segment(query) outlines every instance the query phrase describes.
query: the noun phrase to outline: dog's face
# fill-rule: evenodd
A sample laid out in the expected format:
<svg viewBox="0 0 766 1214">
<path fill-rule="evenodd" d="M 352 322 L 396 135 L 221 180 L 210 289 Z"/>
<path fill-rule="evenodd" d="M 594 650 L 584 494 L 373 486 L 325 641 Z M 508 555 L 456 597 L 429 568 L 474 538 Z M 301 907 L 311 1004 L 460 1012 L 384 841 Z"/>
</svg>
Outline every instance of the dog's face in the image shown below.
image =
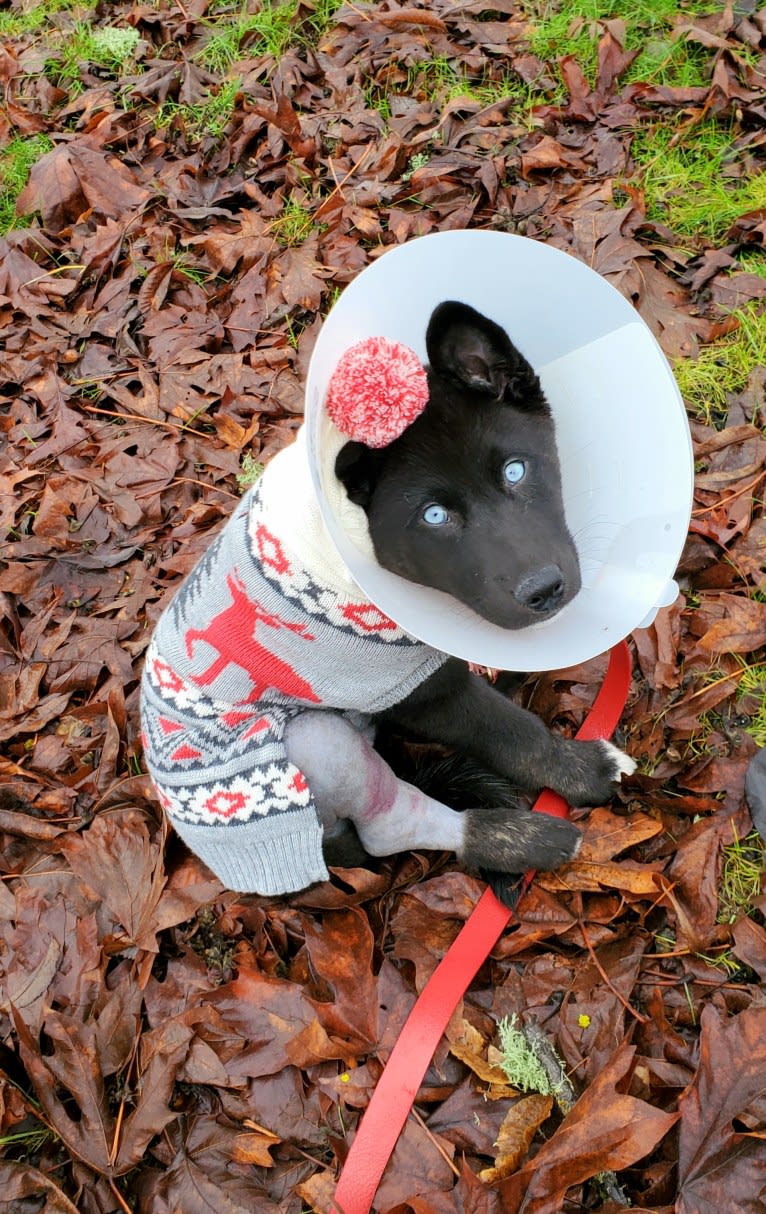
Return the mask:
<svg viewBox="0 0 766 1214">
<path fill-rule="evenodd" d="M 374 450 L 354 441 L 347 443 L 338 456 L 335 469 L 351 500 L 366 509 L 374 551 L 381 566 L 409 580 L 447 592 L 490 621 L 505 628 L 520 628 L 553 615 L 575 596 L 581 585 L 578 557 L 564 517 L 560 473 L 551 414 L 535 372 L 500 327 L 466 305 L 449 301 L 435 308 L 427 330 L 429 401 L 424 411 L 401 436 L 386 448 Z"/>
</svg>

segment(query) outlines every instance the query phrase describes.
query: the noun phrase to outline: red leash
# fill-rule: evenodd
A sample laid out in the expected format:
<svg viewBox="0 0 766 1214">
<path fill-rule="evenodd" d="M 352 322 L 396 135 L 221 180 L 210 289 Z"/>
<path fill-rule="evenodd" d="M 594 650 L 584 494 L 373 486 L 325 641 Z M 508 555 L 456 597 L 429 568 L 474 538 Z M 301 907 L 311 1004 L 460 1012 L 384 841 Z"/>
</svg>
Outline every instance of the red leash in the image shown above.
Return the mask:
<svg viewBox="0 0 766 1214">
<path fill-rule="evenodd" d="M 424 988 L 395 1045 L 354 1138 L 336 1190 L 332 1214 L 369 1214 L 378 1185 L 427 1069 L 454 1008 L 497 941 L 513 912 L 499 902 L 487 888 L 464 926 Z M 631 668 L 628 646 L 624 640 L 611 650 L 605 680 L 587 717 L 576 736 L 583 741 L 610 737 L 625 705 L 630 684 Z M 569 807 L 563 798 L 548 789 L 541 794 L 532 809 L 559 817 L 568 817 Z M 525 874 L 521 892 L 527 889 L 535 874 Z"/>
</svg>

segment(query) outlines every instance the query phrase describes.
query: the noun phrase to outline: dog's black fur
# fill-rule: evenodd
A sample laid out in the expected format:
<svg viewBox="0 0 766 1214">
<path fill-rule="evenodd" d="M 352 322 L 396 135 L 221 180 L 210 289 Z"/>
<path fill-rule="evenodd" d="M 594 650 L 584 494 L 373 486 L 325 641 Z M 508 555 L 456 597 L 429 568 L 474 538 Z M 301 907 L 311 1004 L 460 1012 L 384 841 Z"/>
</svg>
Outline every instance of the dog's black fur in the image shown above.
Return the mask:
<svg viewBox="0 0 766 1214">
<path fill-rule="evenodd" d="M 565 520 L 553 420 L 537 375 L 501 327 L 466 305 L 448 301 L 435 309 L 427 330 L 429 401 L 421 416 L 390 446 L 374 450 L 354 441 L 344 445 L 335 468 L 351 500 L 365 509 L 379 564 L 405 578 L 443 590 L 502 628 L 520 628 L 553 615 L 573 598 L 581 587 L 577 553 Z M 572 824 L 528 814 L 508 795 L 510 785 L 527 792 L 549 785 L 575 805 L 595 805 L 610 799 L 620 774 L 617 752 L 600 742 L 582 743 L 554 736 L 539 719 L 517 706 L 457 659 L 450 659 L 406 699 L 381 715 L 380 721 L 415 738 L 439 743 L 472 760 L 462 779 L 462 794 L 452 797 L 454 808 L 466 808 L 465 786 L 476 788 L 474 822 L 468 836 L 463 859 L 477 867 L 513 871 L 523 854 L 523 866 L 554 867 L 576 853 L 580 834 Z M 517 815 L 520 844 L 513 853 L 500 845 L 492 825 L 496 817 L 506 823 Z M 432 777 L 416 771 L 404 776 L 437 797 Z M 336 860 L 328 840 L 329 863 Z"/>
</svg>

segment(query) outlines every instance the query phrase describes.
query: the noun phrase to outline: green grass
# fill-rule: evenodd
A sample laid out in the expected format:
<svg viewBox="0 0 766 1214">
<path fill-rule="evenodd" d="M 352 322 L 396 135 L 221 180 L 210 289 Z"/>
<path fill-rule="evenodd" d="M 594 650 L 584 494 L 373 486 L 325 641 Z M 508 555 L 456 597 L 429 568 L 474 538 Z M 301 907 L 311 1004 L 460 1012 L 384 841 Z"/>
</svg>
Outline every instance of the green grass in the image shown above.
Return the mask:
<svg viewBox="0 0 766 1214">
<path fill-rule="evenodd" d="M 624 77 L 624 82 L 640 81 L 669 85 L 697 85 L 705 82 L 710 56 L 705 48 L 670 37 L 674 19 L 681 15 L 701 14 L 719 11 L 721 6 L 716 0 L 689 0 L 685 3 L 674 0 L 568 0 L 565 5 L 545 0 L 527 0 L 525 8 L 532 22 L 529 38 L 530 50 L 542 59 L 554 63 L 565 56 L 574 55 L 591 85 L 595 82 L 599 41 L 603 33 L 603 21 L 621 17 L 626 23 L 626 50 L 637 50 L 639 54 Z"/>
<path fill-rule="evenodd" d="M 87 23 L 78 22 L 65 37 L 54 39 L 51 45 L 52 53 L 46 65 L 46 72 L 55 83 L 67 89 L 72 96 L 83 90 L 82 73 L 84 67 L 95 68 L 108 75 L 117 76 L 124 72 L 129 65 L 135 66 L 133 58 L 139 42 L 138 32 L 130 27 L 102 26 L 96 29 Z"/>
<path fill-rule="evenodd" d="M 286 202 L 280 215 L 269 224 L 269 231 L 273 233 L 280 244 L 290 247 L 300 246 L 311 232 L 324 230 L 323 225 L 315 223 L 311 210 L 294 197 L 290 197 Z"/>
<path fill-rule="evenodd" d="M 42 156 L 53 148 L 53 142 L 45 135 L 40 134 L 25 138 L 17 137 L 11 140 L 0 154 L 0 236 L 12 229 L 27 226 L 31 220 L 25 217 L 17 217 L 15 207 L 18 196 L 26 184 L 32 167 Z"/>
<path fill-rule="evenodd" d="M 241 492 L 243 493 L 255 484 L 260 478 L 264 470 L 264 464 L 256 460 L 251 451 L 243 451 L 240 462 L 240 469 L 236 475 L 237 484 Z"/>
<path fill-rule="evenodd" d="M 738 328 L 715 342 L 701 348 L 696 359 L 680 359 L 674 365 L 674 374 L 682 395 L 687 405 L 699 419 L 709 425 L 719 423 L 726 413 L 728 393 L 735 393 L 743 390 L 752 371 L 758 366 L 766 364 L 766 321 L 763 314 L 763 306 L 756 301 L 733 314 L 739 322 Z"/>
<path fill-rule="evenodd" d="M 717 245 L 723 242 L 728 231 L 736 219 L 746 212 L 766 208 L 766 172 L 754 172 L 746 164 L 741 176 L 735 176 L 742 151 L 732 150 L 735 134 L 730 125 L 711 118 L 692 126 L 680 115 L 636 130 L 631 147 L 631 153 L 646 200 L 648 218 L 665 224 L 680 236 Z"/>
<path fill-rule="evenodd" d="M 281 3 L 264 0 L 257 12 L 248 12 L 244 3 L 237 11 L 218 12 L 223 6 L 211 6 L 207 25 L 209 32 L 203 46 L 194 56 L 195 60 L 211 71 L 225 75 L 234 64 L 244 59 L 268 56 L 278 60 L 291 45 L 315 45 L 329 26 L 342 0 L 316 0 L 309 11 L 300 5 L 300 0 L 285 0 Z"/>
<path fill-rule="evenodd" d="M 19 37 L 27 33 L 32 33 L 50 24 L 51 17 L 60 12 L 85 11 L 95 8 L 99 0 L 47 0 L 25 12 L 0 12 L 0 37 Z"/>
<path fill-rule="evenodd" d="M 23 1148 L 23 1158 L 28 1159 L 42 1150 L 47 1143 L 54 1141 L 56 1136 L 51 1128 L 44 1124 L 40 1124 L 29 1128 L 12 1131 L 0 1138 L 0 1148 Z"/>
<path fill-rule="evenodd" d="M 160 106 L 155 117 L 154 124 L 157 130 L 174 125 L 181 125 L 190 141 L 206 136 L 219 139 L 225 132 L 234 112 L 236 101 L 241 85 L 240 77 L 233 77 L 223 82 L 216 90 L 209 89 L 205 100 L 196 104 L 182 103 L 167 101 Z"/>
<path fill-rule="evenodd" d="M 751 717 L 750 722 L 745 731 L 752 736 L 759 747 L 766 747 L 766 664 L 758 665 L 745 666 L 738 683 L 737 696 L 738 700 L 742 700 L 745 696 L 753 697 L 759 701 L 758 708 Z"/>
<path fill-rule="evenodd" d="M 298 6 L 297 0 L 288 0 L 281 4 L 274 4 L 268 0 L 257 13 L 248 13 L 243 10 L 235 16 L 227 15 L 210 22 L 210 34 L 204 45 L 195 55 L 195 60 L 211 71 L 225 74 L 235 62 L 248 58 L 269 55 L 277 59 L 284 53 L 293 38 L 295 18 Z"/>
<path fill-rule="evenodd" d="M 470 73 L 446 58 L 436 57 L 408 68 L 403 93 L 446 104 L 460 97 L 487 107 L 509 98 L 526 109 L 531 102 L 541 100 L 540 95 L 511 72 L 505 72 L 497 79 L 488 71 L 479 74 Z"/>
<path fill-rule="evenodd" d="M 513 73 L 505 70 L 499 77 L 490 69 L 480 73 L 472 73 L 451 60 L 443 57 L 436 57 L 408 66 L 393 62 L 387 73 L 380 75 L 365 91 L 366 104 L 379 112 L 387 123 L 391 117 L 391 99 L 396 96 L 411 97 L 435 103 L 442 107 L 458 99 L 487 108 L 500 102 L 510 102 L 508 109 L 509 118 L 531 129 L 531 110 L 548 99 L 544 92 L 526 83 Z"/>
<path fill-rule="evenodd" d="M 718 922 L 734 923 L 741 915 L 751 915 L 756 900 L 760 897 L 766 863 L 766 846 L 756 831 L 751 831 L 742 841 L 735 837 L 731 844 L 723 848 L 723 864 L 719 896 Z"/>
</svg>

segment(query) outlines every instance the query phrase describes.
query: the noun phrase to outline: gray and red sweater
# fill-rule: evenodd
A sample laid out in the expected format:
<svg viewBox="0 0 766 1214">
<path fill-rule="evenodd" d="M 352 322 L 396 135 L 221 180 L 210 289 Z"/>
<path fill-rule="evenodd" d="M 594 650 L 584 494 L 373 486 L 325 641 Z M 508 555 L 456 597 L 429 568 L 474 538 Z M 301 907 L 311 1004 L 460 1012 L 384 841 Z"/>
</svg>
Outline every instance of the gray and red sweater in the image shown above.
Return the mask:
<svg viewBox="0 0 766 1214">
<path fill-rule="evenodd" d="M 229 889 L 272 895 L 291 892 L 328 876 L 321 849 L 322 829 L 306 779 L 288 760 L 282 740 L 286 722 L 308 708 L 340 712 L 361 729 L 369 724 L 369 715 L 398 703 L 439 667 L 446 656 L 409 636 L 365 598 L 342 564 L 326 532 L 312 486 L 301 433 L 297 441 L 274 459 L 186 580 L 161 617 L 147 653 L 141 692 L 141 711 L 146 762 L 165 812 L 180 836 Z"/>
</svg>

